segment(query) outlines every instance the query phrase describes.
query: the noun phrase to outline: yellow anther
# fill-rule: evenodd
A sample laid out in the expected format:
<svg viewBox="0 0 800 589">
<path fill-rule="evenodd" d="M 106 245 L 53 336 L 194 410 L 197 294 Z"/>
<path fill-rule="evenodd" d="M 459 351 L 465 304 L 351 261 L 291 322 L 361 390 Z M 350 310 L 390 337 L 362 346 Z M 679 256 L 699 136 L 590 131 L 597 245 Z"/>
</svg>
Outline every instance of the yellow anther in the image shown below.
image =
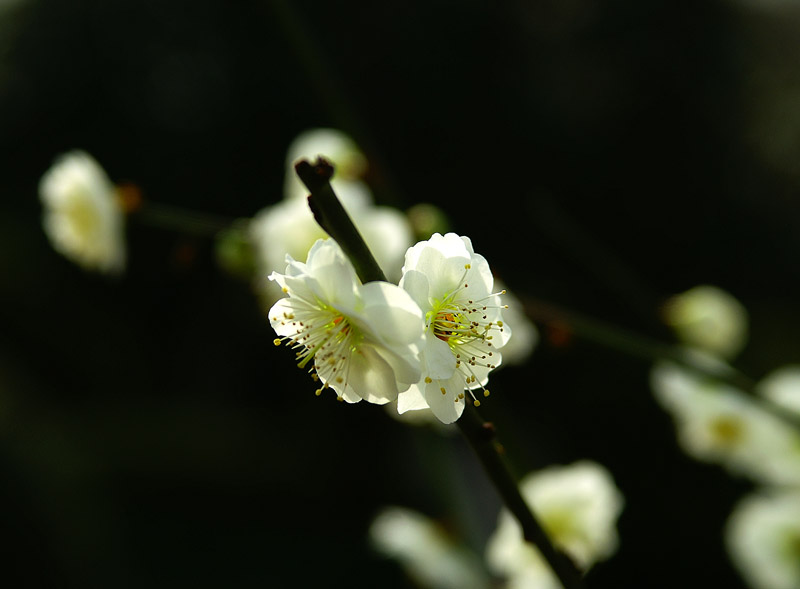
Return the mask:
<svg viewBox="0 0 800 589">
<path fill-rule="evenodd" d="M 480 405 L 480 401 L 476 399 L 475 399 L 473 404 L 474 404 L 475 407 L 479 407 Z"/>
<path fill-rule="evenodd" d="M 447 394 L 446 393 L 446 389 L 444 387 L 440 387 L 440 390 L 443 395 Z"/>
<path fill-rule="evenodd" d="M 471 268 L 471 264 L 465 264 L 466 265 L 464 266 L 466 270 L 467 268 L 467 270 Z"/>
<path fill-rule="evenodd" d="M 497 321 L 497 325 L 500 327 L 503 327 L 504 326 L 503 321 Z M 506 307 L 507 309 L 507 306 Z"/>
<path fill-rule="evenodd" d="M 344 400 L 342 396 L 337 396 L 337 401 L 343 402 Z"/>
<path fill-rule="evenodd" d="M 336 378 L 336 382 L 339 384 L 343 383 L 344 381 L 343 377 L 340 376 Z"/>
<path fill-rule="evenodd" d="M 488 389 L 484 389 L 484 393 L 483 391 L 484 397 L 489 397 L 490 393 L 490 391 Z"/>
<path fill-rule="evenodd" d="M 275 338 L 273 341 L 273 342 L 275 346 L 279 346 L 282 344 L 282 340 L 279 338 Z"/>
<path fill-rule="evenodd" d="M 323 392 L 323 388 L 322 388 L 315 390 L 315 395 L 317 396 L 321 396 L 322 392 Z"/>
<path fill-rule="evenodd" d="M 431 378 L 426 376 L 424 380 L 426 381 L 424 382 L 428 384 L 432 383 L 432 379 Z"/>
</svg>

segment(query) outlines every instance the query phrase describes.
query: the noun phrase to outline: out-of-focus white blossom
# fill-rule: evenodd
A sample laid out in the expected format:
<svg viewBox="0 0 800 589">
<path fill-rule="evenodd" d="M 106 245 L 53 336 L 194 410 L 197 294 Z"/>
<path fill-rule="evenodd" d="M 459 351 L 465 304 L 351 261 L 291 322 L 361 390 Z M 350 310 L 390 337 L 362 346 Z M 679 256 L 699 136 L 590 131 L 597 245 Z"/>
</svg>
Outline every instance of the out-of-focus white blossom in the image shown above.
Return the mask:
<svg viewBox="0 0 800 589">
<path fill-rule="evenodd" d="M 257 276 L 255 286 L 267 301 L 274 302 L 281 294 L 266 278 L 273 271 L 282 272 L 287 254 L 298 260 L 304 258 L 315 240 L 329 237 L 316 222 L 305 198 L 309 193 L 294 171 L 294 164 L 301 159 L 315 160 L 319 156 L 323 156 L 334 165 L 334 176 L 330 181 L 335 193 L 358 229 L 379 265 L 389 280 L 395 282 L 399 280 L 405 251 L 413 242 L 413 232 L 407 217 L 397 209 L 374 205 L 372 194 L 369 188 L 361 179 L 367 168 L 367 160 L 350 136 L 334 129 L 310 129 L 297 137 L 288 148 L 284 200 L 263 209 L 254 216 L 250 228 L 250 238 L 255 252 Z"/>
<path fill-rule="evenodd" d="M 685 451 L 696 459 L 723 464 L 732 472 L 748 476 L 761 482 L 779 484 L 800 484 L 800 434 L 787 423 L 758 406 L 755 401 L 738 389 L 670 362 L 662 362 L 655 365 L 651 373 L 651 384 L 657 400 L 673 415 L 678 439 Z"/>
<path fill-rule="evenodd" d="M 695 347 L 725 359 L 730 359 L 736 356 L 745 346 L 748 336 L 748 313 L 740 302 L 729 293 L 715 286 L 701 285 L 667 299 L 663 310 L 666 323 L 672 327 L 680 340 L 687 345 Z"/>
<path fill-rule="evenodd" d="M 730 517 L 726 527 L 726 542 L 731 559 L 749 585 L 755 589 L 797 589 L 800 585 L 800 488 L 783 490 L 771 489 L 748 496 L 737 505 Z"/>
<path fill-rule="evenodd" d="M 421 355 L 422 379 L 399 397 L 398 410 L 402 412 L 428 407 L 444 423 L 453 423 L 464 410 L 464 390 L 485 389 L 489 372 L 501 363 L 500 349 L 511 335 L 510 329 L 504 324 L 499 293 L 493 292 L 493 279 L 487 260 L 474 252 L 470 239 L 449 233 L 443 236 L 438 233 L 408 249 L 400 283 L 421 308 L 425 316 L 425 339 Z"/>
<path fill-rule="evenodd" d="M 526 502 L 537 517 L 553 543 L 572 557 L 582 570 L 587 570 L 598 561 L 611 557 L 617 549 L 619 541 L 615 525 L 624 505 L 624 499 L 606 468 L 594 462 L 585 460 L 566 466 L 554 466 L 528 475 L 521 481 L 520 490 Z M 520 524 L 505 508 L 500 515 L 497 528 L 488 541 L 486 552 L 487 560 L 493 571 L 508 579 L 508 586 L 520 589 L 556 589 L 561 587 L 536 547 L 524 541 Z"/>
<path fill-rule="evenodd" d="M 489 587 L 489 582 L 477 556 L 457 544 L 434 522 L 425 516 L 415 511 L 399 507 L 387 507 L 374 520 L 369 531 L 371 541 L 375 549 L 381 553 L 398 561 L 410 577 L 420 586 L 435 589 L 480 589 Z"/>
<path fill-rule="evenodd" d="M 523 364 L 529 359 L 539 340 L 539 334 L 536 327 L 523 312 L 524 307 L 521 301 L 515 297 L 513 293 L 507 290 L 504 284 L 499 280 L 495 279 L 494 289 L 506 291 L 503 297 L 503 301 L 509 307 L 503 310 L 503 317 L 505 322 L 513 326 L 513 333 L 502 348 L 503 365 L 516 365 Z"/>
<path fill-rule="evenodd" d="M 777 405 L 795 413 L 800 414 L 800 365 L 788 365 L 775 370 L 769 374 L 759 382 L 757 388 L 759 393 L 773 402 Z"/>
<path fill-rule="evenodd" d="M 42 178 L 39 185 L 39 194 L 44 207 L 43 223 L 45 231 L 53 246 L 58 252 L 85 269 L 112 274 L 121 272 L 125 267 L 124 213 L 116 196 L 115 188 L 102 168 L 88 153 L 76 150 L 60 156 Z"/>
<path fill-rule="evenodd" d="M 286 160 L 286 173 L 284 195 L 286 199 L 303 197 L 308 194 L 307 189 L 294 172 L 294 164 L 302 158 L 313 162 L 320 155 L 334 165 L 334 175 L 330 182 L 337 195 L 368 190 L 361 180 L 368 168 L 367 159 L 353 139 L 339 130 L 328 128 L 308 129 L 296 137 L 288 148 Z"/>
<path fill-rule="evenodd" d="M 286 297 L 279 300 L 269 311 L 269 320 L 279 338 L 275 340 L 276 346 L 285 343 L 297 351 L 298 367 L 313 369 L 315 375 L 323 384 L 318 393 L 329 387 L 336 391 L 339 399 L 353 404 L 363 399 L 375 404 L 384 404 L 397 398 L 398 393 L 419 379 L 419 346 L 422 342 L 423 317 L 418 307 L 404 290 L 393 284 L 378 281 L 361 284 L 350 261 L 335 242 L 330 240 L 317 240 L 309 252 L 306 263 L 298 262 L 287 256 L 285 274 L 274 272 L 269 277 L 280 285 Z"/>
</svg>

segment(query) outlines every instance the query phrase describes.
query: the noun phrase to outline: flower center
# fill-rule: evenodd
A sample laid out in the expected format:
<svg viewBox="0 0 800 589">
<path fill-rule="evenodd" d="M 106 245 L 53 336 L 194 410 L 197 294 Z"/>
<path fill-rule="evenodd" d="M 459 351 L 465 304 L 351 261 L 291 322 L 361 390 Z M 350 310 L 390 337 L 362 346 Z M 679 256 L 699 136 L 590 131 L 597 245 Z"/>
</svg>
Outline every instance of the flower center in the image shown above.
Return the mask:
<svg viewBox="0 0 800 589">
<path fill-rule="evenodd" d="M 489 294 L 479 300 L 466 299 L 468 285 L 464 280 L 471 266 L 467 264 L 459 286 L 440 300 L 434 300 L 431 310 L 426 315 L 427 327 L 436 338 L 447 343 L 454 357 L 456 372 L 463 381 L 463 387 L 456 394 L 455 401 L 463 400 L 465 390 L 472 396 L 476 406 L 480 404 L 471 389 L 482 389 L 484 396 L 489 396 L 489 391 L 483 386 L 488 372 L 496 367 L 494 355 L 493 334 L 504 331 L 504 326 L 495 310 L 508 307 L 497 303 L 497 295 L 505 294 L 505 291 Z M 438 381 L 442 394 L 448 393 L 445 383 Z M 425 382 L 430 385 L 434 380 L 426 376 Z M 490 314 L 496 320 L 489 320 Z"/>
<path fill-rule="evenodd" d="M 740 442 L 744 435 L 744 428 L 741 420 L 731 416 L 720 416 L 712 421 L 709 425 L 711 435 L 716 442 L 723 446 L 733 446 Z"/>
<path fill-rule="evenodd" d="M 316 381 L 321 377 L 325 384 L 317 391 L 317 395 L 330 385 L 339 385 L 346 386 L 348 374 L 350 355 L 357 350 L 363 336 L 347 317 L 334 308 L 318 302 L 315 306 L 306 305 L 304 301 L 294 299 L 297 304 L 291 313 L 284 313 L 282 324 L 291 326 L 293 334 L 274 340 L 275 345 L 286 344 L 296 351 L 297 366 L 304 369 L 313 358 L 315 364 L 309 370 Z"/>
</svg>

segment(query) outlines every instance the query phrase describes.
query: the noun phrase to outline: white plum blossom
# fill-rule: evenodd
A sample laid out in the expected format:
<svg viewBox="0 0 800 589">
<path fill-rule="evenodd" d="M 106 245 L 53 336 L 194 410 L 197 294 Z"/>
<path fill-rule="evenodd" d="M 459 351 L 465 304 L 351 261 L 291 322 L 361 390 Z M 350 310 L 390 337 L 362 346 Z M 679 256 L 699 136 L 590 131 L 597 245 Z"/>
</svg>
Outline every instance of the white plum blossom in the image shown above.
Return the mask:
<svg viewBox="0 0 800 589">
<path fill-rule="evenodd" d="M 469 238 L 450 233 L 443 235 L 437 233 L 407 250 L 400 284 L 421 308 L 425 318 L 425 336 L 420 358 L 422 373 L 420 381 L 401 394 L 398 400 L 398 410 L 402 412 L 429 407 L 443 423 L 452 423 L 464 412 L 464 390 L 482 389 L 485 396 L 489 372 L 501 363 L 500 349 L 512 334 L 502 318 L 500 293 L 493 292 L 493 278 L 487 262 L 481 255 L 475 253 Z"/>
<path fill-rule="evenodd" d="M 730 557 L 748 584 L 755 589 L 797 589 L 800 585 L 800 488 L 779 490 L 773 489 L 752 494 L 738 503 L 727 522 L 725 533 L 726 543 Z"/>
<path fill-rule="evenodd" d="M 116 196 L 115 187 L 99 164 L 87 152 L 76 150 L 60 156 L 42 178 L 39 185 L 39 194 L 44 207 L 43 226 L 55 250 L 85 269 L 112 274 L 121 272 L 125 267 L 124 213 Z"/>
<path fill-rule="evenodd" d="M 370 527 L 369 534 L 373 547 L 379 552 L 398 561 L 413 580 L 421 586 L 436 589 L 481 589 L 489 587 L 489 582 L 477 556 L 463 547 L 455 543 L 434 521 L 415 511 L 400 507 L 387 507 L 377 515 Z"/>
<path fill-rule="evenodd" d="M 717 287 L 709 285 L 700 285 L 673 296 L 665 304 L 663 310 L 665 321 L 673 329 L 680 340 L 685 344 L 729 360 L 736 356 L 746 344 L 748 335 L 748 313 L 742 304 L 729 293 Z"/>
<path fill-rule="evenodd" d="M 800 484 L 800 434 L 788 423 L 757 405 L 756 401 L 732 386 L 670 362 L 662 362 L 655 365 L 651 373 L 651 383 L 656 398 L 674 417 L 678 440 L 688 454 L 699 460 L 721 463 L 734 473 L 748 476 L 760 482 L 775 484 Z"/>
<path fill-rule="evenodd" d="M 527 504 L 536 515 L 552 542 L 571 557 L 582 570 L 587 570 L 596 562 L 610 557 L 617 551 L 618 541 L 616 523 L 624 505 L 624 499 L 606 468 L 592 461 L 584 460 L 568 466 L 554 466 L 529 474 L 520 482 L 520 491 Z M 536 547 L 524 540 L 520 524 L 506 508 L 500 514 L 497 528 L 487 542 L 486 557 L 491 570 L 508 579 L 508 587 L 518 589 L 560 589 L 561 585 Z"/>
<path fill-rule="evenodd" d="M 315 242 L 308 254 L 306 263 L 297 262 L 288 255 L 285 273 L 273 272 L 269 278 L 279 284 L 286 296 L 278 301 L 269 311 L 269 321 L 279 337 L 275 342 L 277 346 L 283 342 L 297 351 L 298 367 L 307 368 L 323 383 L 317 394 L 329 387 L 336 391 L 338 398 L 354 404 L 362 399 L 381 405 L 397 398 L 398 393 L 420 378 L 418 351 L 422 340 L 423 320 L 421 311 L 408 294 L 396 285 L 384 282 L 361 284 L 350 262 L 335 242 L 329 239 Z"/>
<path fill-rule="evenodd" d="M 287 150 L 284 195 L 287 199 L 304 197 L 308 194 L 307 189 L 294 172 L 294 164 L 301 159 L 315 160 L 321 156 L 334 165 L 334 175 L 330 182 L 337 195 L 369 191 L 362 179 L 368 169 L 368 160 L 353 139 L 343 132 L 333 128 L 314 128 L 303 132 L 294 139 Z"/>
</svg>

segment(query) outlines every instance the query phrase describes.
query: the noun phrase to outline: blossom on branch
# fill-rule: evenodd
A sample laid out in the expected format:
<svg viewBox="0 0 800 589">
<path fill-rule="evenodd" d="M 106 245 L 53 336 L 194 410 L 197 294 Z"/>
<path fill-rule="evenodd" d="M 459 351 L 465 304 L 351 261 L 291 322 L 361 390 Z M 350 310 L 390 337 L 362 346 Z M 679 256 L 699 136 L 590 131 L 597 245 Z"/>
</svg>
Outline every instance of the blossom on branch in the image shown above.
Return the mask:
<svg viewBox="0 0 800 589">
<path fill-rule="evenodd" d="M 99 164 L 86 152 L 76 150 L 61 156 L 43 176 L 39 185 L 39 194 L 45 209 L 43 221 L 44 229 L 54 248 L 60 253 L 85 269 L 112 274 L 121 272 L 125 267 L 124 212 L 116 196 L 115 187 Z"/>
<path fill-rule="evenodd" d="M 421 308 L 425 318 L 425 335 L 420 357 L 422 370 L 421 379 L 398 398 L 398 411 L 402 412 L 429 407 L 443 423 L 453 423 L 464 410 L 464 391 L 481 389 L 485 396 L 489 372 L 501 363 L 500 349 L 512 334 L 502 320 L 500 294 L 493 291 L 493 278 L 487 262 L 481 255 L 475 253 L 469 238 L 450 233 L 443 235 L 436 233 L 428 240 L 417 243 L 407 251 L 400 286 L 406 290 Z"/>
<path fill-rule="evenodd" d="M 323 383 L 317 394 L 330 386 L 340 399 L 354 404 L 362 399 L 381 405 L 397 398 L 398 393 L 420 378 L 418 353 L 423 331 L 423 319 L 421 311 L 408 294 L 398 286 L 384 282 L 361 284 L 351 263 L 332 239 L 315 241 L 304 264 L 287 255 L 285 273 L 272 272 L 270 279 L 278 283 L 286 297 L 279 300 L 269 311 L 269 321 L 279 337 L 275 341 L 276 345 L 284 343 L 297 351 L 298 367 L 308 369 Z"/>
<path fill-rule="evenodd" d="M 588 570 L 594 563 L 608 558 L 616 552 L 618 544 L 616 523 L 624 504 L 624 499 L 606 468 L 595 462 L 584 460 L 568 466 L 553 466 L 525 476 L 520 483 L 520 491 L 527 504 L 536 515 L 554 545 L 568 554 L 583 571 Z M 505 508 L 500 515 L 497 528 L 488 541 L 486 552 L 487 560 L 493 571 L 508 579 L 508 587 L 515 589 L 560 589 L 561 585 L 536 547 L 524 540 L 520 524 Z"/>
</svg>

